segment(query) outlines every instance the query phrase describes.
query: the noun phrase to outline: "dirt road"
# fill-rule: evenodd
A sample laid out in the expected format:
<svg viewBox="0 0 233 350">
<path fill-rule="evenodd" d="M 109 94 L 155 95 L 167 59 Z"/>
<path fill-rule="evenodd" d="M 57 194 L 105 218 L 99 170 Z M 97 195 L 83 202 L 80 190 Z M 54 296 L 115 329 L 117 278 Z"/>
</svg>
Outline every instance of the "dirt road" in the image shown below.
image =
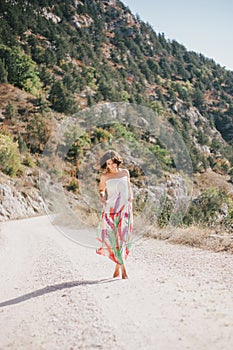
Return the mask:
<svg viewBox="0 0 233 350">
<path fill-rule="evenodd" d="M 199 350 L 233 350 L 233 256 L 225 253 L 214 253 L 154 240 L 148 240 L 134 248 L 128 259 L 127 265 L 129 280 L 115 279 L 111 278 L 114 267 L 111 261 L 95 253 L 94 249 L 86 248 L 75 243 L 65 237 L 52 226 L 47 217 L 36 218 L 10 222 L 1 224 L 0 241 L 0 349 L 29 350 L 123 349 L 180 350 L 186 349 Z"/>
</svg>

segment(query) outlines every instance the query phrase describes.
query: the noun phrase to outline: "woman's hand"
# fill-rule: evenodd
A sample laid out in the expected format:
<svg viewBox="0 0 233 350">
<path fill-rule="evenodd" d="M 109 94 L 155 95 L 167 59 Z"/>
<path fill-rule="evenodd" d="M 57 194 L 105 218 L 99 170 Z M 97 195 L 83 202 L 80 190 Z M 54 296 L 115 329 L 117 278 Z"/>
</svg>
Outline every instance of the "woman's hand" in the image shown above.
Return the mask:
<svg viewBox="0 0 233 350">
<path fill-rule="evenodd" d="M 100 196 L 100 202 L 103 207 L 106 205 L 106 200 L 104 196 Z"/>
<path fill-rule="evenodd" d="M 106 204 L 106 190 L 105 192 L 106 186 L 106 179 L 104 175 L 101 175 L 100 179 L 99 192 L 100 198 L 100 202 L 103 208 Z"/>
<path fill-rule="evenodd" d="M 106 199 L 105 192 L 106 191 L 102 190 L 100 192 L 100 202 L 102 206 L 105 206 L 106 202 Z"/>
</svg>

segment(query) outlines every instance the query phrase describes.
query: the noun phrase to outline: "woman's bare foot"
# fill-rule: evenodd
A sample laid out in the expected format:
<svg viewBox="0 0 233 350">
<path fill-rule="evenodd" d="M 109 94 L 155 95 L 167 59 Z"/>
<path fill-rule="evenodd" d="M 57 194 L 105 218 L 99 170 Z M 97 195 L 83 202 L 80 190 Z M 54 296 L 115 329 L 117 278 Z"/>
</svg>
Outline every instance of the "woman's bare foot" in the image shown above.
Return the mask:
<svg viewBox="0 0 233 350">
<path fill-rule="evenodd" d="M 128 279 L 128 276 L 124 265 L 121 265 L 122 279 Z"/>
<path fill-rule="evenodd" d="M 121 276 L 120 275 L 120 269 L 119 264 L 116 264 L 115 271 L 114 270 L 113 278 Z"/>
</svg>

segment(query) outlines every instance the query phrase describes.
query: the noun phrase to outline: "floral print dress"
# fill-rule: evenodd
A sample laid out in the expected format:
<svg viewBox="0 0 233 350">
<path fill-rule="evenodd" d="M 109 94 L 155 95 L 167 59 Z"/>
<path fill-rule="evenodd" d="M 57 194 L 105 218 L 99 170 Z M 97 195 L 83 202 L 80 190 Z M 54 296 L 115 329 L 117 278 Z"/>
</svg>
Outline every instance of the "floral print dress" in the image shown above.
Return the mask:
<svg viewBox="0 0 233 350">
<path fill-rule="evenodd" d="M 101 218 L 98 230 L 97 240 L 100 242 L 101 246 L 97 251 L 98 254 L 106 256 L 116 263 L 123 264 L 129 253 L 132 244 L 133 222 L 132 203 L 128 200 L 129 196 L 129 185 L 127 175 L 120 178 L 114 178 L 106 180 L 107 197 L 106 204 L 101 214 Z"/>
</svg>

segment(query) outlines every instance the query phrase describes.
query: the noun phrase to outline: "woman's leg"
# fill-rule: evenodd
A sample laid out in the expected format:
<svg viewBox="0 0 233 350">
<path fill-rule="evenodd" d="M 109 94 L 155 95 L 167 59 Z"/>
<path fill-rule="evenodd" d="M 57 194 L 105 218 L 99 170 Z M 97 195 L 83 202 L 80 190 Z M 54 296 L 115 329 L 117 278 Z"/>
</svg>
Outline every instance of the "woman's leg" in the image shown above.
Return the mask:
<svg viewBox="0 0 233 350">
<path fill-rule="evenodd" d="M 125 266 L 124 265 L 124 264 L 121 265 L 122 279 L 127 279 L 128 277 Z"/>
<path fill-rule="evenodd" d="M 115 269 L 113 276 L 113 278 L 121 276 L 120 275 L 120 265 L 118 264 L 116 264 Z"/>
</svg>

